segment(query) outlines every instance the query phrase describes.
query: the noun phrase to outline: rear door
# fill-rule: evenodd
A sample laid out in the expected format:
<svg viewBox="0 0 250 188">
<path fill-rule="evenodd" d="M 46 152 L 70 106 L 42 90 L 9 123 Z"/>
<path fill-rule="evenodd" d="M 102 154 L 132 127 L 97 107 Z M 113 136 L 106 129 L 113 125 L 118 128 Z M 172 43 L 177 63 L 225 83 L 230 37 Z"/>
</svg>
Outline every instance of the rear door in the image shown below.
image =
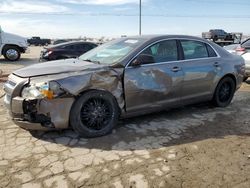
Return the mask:
<svg viewBox="0 0 250 188">
<path fill-rule="evenodd" d="M 213 93 L 212 89 L 215 83 L 216 78 L 217 74 L 220 70 L 220 59 L 216 53 L 211 46 L 205 43 L 200 41 L 190 40 L 180 40 L 180 43 L 183 50 L 183 59 L 184 59 L 182 67 L 184 74 L 183 84 L 182 89 L 182 94 L 181 98 L 183 103 L 190 103 L 196 101 L 205 100 L 208 98 L 210 98 Z"/>
<path fill-rule="evenodd" d="M 176 40 L 164 40 L 153 44 L 145 49 L 138 55 L 145 54 L 153 56 L 155 62 L 148 64 L 143 64 L 139 66 L 134 67 L 130 65 L 125 68 L 124 79 L 125 98 L 126 104 L 126 108 L 127 112 L 132 112 L 140 110 L 145 111 L 151 110 L 154 108 L 160 108 L 166 105 L 170 106 L 179 104 L 180 100 L 181 85 L 183 78 L 183 73 L 181 67 L 181 63 L 177 60 L 179 59 L 178 52 L 177 44 Z"/>
</svg>

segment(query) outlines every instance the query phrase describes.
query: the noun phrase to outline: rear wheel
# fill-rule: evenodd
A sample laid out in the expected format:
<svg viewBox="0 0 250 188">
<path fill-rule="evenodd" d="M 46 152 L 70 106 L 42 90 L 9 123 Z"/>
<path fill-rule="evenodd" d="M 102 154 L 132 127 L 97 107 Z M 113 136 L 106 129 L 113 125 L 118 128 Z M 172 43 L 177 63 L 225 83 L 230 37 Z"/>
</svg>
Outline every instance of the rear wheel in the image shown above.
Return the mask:
<svg viewBox="0 0 250 188">
<path fill-rule="evenodd" d="M 10 46 L 5 48 L 4 47 L 3 54 L 5 58 L 6 59 L 10 61 L 16 61 L 20 59 L 20 52 L 18 48 L 14 46 L 12 46 L 14 47 Z"/>
<path fill-rule="evenodd" d="M 110 94 L 106 92 L 102 91 L 90 91 L 81 96 L 75 103 L 71 109 L 70 118 L 70 123 L 73 129 L 81 136 L 90 138 L 91 137 L 96 137 L 105 135 L 111 132 L 114 127 L 117 123 L 119 115 L 119 111 L 117 103 L 114 97 Z"/>
<path fill-rule="evenodd" d="M 220 107 L 225 107 L 229 105 L 232 100 L 233 97 L 235 92 L 236 87 L 235 82 L 231 77 L 226 77 L 222 79 L 217 86 L 216 90 L 215 91 L 213 101 L 215 105 L 215 106 Z"/>
</svg>

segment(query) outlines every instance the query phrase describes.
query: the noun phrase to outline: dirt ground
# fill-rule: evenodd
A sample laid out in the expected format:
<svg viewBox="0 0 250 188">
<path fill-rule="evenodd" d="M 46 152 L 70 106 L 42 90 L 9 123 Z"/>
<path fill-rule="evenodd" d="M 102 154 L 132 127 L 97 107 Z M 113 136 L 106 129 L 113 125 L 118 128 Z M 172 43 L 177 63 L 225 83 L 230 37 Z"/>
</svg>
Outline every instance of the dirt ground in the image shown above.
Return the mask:
<svg viewBox="0 0 250 188">
<path fill-rule="evenodd" d="M 61 188 L 66 187 L 129 187 L 133 188 L 160 187 L 181 187 L 185 188 L 206 187 L 216 188 L 221 187 L 250 188 L 250 115 L 250 83 L 244 83 L 236 94 L 231 105 L 226 108 L 215 108 L 208 104 L 199 104 L 120 121 L 112 134 L 100 138 L 90 139 L 79 138 L 72 130 L 49 132 L 29 132 L 21 129 L 12 123 L 3 104 L 3 97 L 0 101 L 0 187 L 57 187 Z M 25 55 L 21 61 L 13 64 L 0 59 L 0 69 L 7 74 L 20 67 L 36 63 L 41 47 L 32 47 L 30 54 Z M 1 88 L 0 97 L 3 92 Z"/>
</svg>

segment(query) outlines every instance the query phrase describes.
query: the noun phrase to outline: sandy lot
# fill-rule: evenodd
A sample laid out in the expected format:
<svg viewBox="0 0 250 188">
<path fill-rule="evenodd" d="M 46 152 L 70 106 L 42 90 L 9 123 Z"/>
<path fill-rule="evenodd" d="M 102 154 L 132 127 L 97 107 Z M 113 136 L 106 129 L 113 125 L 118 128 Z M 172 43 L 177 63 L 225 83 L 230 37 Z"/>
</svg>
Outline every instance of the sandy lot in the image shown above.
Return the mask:
<svg viewBox="0 0 250 188">
<path fill-rule="evenodd" d="M 21 54 L 21 59 L 19 61 L 13 62 L 6 61 L 3 56 L 0 56 L 0 69 L 4 71 L 4 74 L 8 74 L 12 72 L 12 71 L 22 67 L 25 66 L 32 64 L 37 63 L 39 62 L 40 52 L 43 48 L 44 47 L 37 47 L 31 46 L 33 47 L 29 47 L 29 53 Z"/>
<path fill-rule="evenodd" d="M 0 100 L 0 187 L 101 187 L 132 187 L 144 188 L 149 187 L 227 187 L 248 188 L 250 184 L 250 117 L 248 113 L 250 109 L 250 82 L 244 84 L 236 94 L 232 104 L 226 108 L 215 108 L 207 104 L 194 105 L 163 112 L 121 121 L 112 134 L 100 138 L 90 139 L 79 138 L 72 130 L 49 132 L 29 132 L 21 129 L 12 123 L 3 104 L 3 99 Z M 28 64 L 36 63 L 39 56 L 40 48 L 31 48 L 31 53 L 24 56 L 23 61 L 13 64 L 0 60 L 0 68 L 7 74 L 15 69 Z"/>
</svg>

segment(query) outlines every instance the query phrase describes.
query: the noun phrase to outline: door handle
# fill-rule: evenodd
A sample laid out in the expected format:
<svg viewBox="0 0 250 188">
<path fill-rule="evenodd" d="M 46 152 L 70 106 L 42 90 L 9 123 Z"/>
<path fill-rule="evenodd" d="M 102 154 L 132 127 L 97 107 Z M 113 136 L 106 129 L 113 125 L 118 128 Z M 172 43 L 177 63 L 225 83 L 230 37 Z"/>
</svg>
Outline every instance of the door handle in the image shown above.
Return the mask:
<svg viewBox="0 0 250 188">
<path fill-rule="evenodd" d="M 181 71 L 181 68 L 179 67 L 173 67 L 172 70 L 172 72 L 176 72 Z"/>
<path fill-rule="evenodd" d="M 217 62 L 215 62 L 214 65 L 215 67 L 219 67 L 219 63 Z"/>
</svg>

